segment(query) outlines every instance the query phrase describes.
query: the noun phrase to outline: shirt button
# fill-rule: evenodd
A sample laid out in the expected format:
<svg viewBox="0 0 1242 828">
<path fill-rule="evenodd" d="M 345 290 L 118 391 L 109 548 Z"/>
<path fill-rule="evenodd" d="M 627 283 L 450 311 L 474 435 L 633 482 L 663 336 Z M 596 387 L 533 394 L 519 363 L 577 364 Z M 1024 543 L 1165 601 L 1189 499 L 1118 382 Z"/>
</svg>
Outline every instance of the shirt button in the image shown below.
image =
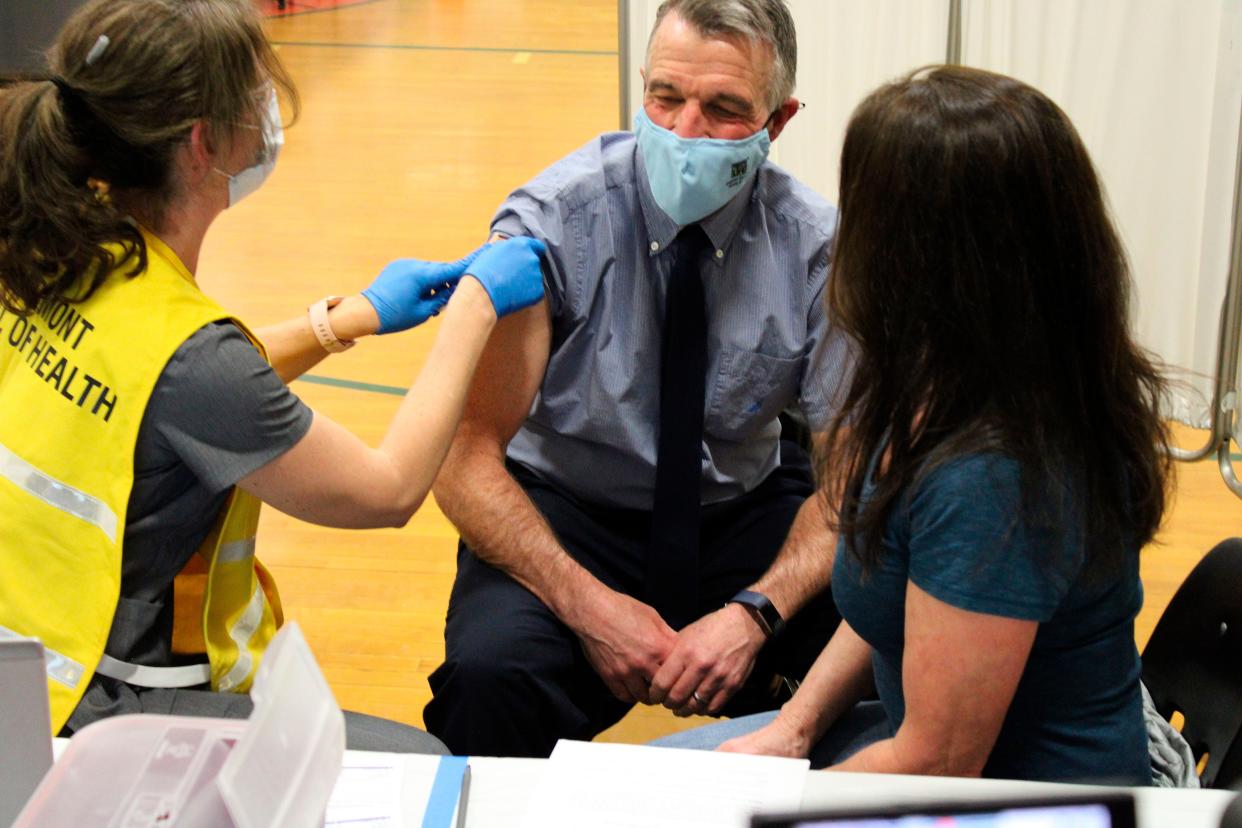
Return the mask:
<svg viewBox="0 0 1242 828">
<path fill-rule="evenodd" d="M 715 257 L 718 259 L 722 259 L 724 256 L 724 251 L 721 249 L 717 249 L 715 252 Z"/>
<path fill-rule="evenodd" d="M 649 247 L 652 252 L 657 252 L 660 247 L 659 241 L 651 241 Z"/>
</svg>

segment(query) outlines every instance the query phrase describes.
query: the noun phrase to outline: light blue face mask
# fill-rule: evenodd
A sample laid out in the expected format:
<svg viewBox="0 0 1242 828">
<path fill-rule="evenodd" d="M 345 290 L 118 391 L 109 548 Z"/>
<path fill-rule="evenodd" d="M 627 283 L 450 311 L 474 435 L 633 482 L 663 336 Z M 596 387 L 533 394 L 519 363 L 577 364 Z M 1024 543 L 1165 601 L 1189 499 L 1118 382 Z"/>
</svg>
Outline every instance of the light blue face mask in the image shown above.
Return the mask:
<svg viewBox="0 0 1242 828">
<path fill-rule="evenodd" d="M 766 127 L 746 138 L 738 140 L 699 138 L 684 138 L 654 124 L 641 108 L 635 116 L 635 131 L 651 191 L 658 206 L 680 226 L 695 222 L 717 211 L 744 187 L 767 157 L 771 141 Z"/>
<path fill-rule="evenodd" d="M 253 193 L 267 180 L 274 168 L 281 149 L 284 143 L 284 136 L 277 96 L 273 87 L 269 94 L 261 126 L 241 124 L 237 126 L 261 130 L 262 136 L 262 146 L 254 163 L 241 171 L 231 174 L 218 168 L 213 169 L 224 177 L 228 180 L 228 206 L 232 207 L 248 195 Z"/>
</svg>

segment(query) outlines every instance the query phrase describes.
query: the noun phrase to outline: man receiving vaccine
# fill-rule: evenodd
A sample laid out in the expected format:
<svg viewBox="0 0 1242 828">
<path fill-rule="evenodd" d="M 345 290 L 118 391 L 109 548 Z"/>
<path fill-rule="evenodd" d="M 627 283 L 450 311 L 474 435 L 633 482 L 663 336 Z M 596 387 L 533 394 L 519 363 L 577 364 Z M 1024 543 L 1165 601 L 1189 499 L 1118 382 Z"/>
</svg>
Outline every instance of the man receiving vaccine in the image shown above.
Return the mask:
<svg viewBox="0 0 1242 828">
<path fill-rule="evenodd" d="M 546 300 L 499 323 L 472 386 L 466 413 L 434 492 L 463 537 L 446 626 L 446 660 L 430 678 L 434 696 L 425 711 L 425 725 L 459 755 L 547 756 L 558 738 L 590 739 L 620 719 L 634 703 L 661 704 L 680 714 L 733 715 L 778 707 L 821 650 L 839 620 L 827 589 L 834 543 L 802 446 L 782 437 L 779 414 L 799 407 L 813 433 L 827 424 L 848 365 L 847 345 L 822 308 L 836 212 L 823 199 L 766 160 L 770 146 L 797 112 L 795 28 L 783 0 L 670 0 L 660 7 L 643 71 L 645 98 L 632 132 L 604 133 L 510 195 L 492 221 L 494 234 L 534 236 L 548 244 Z"/>
</svg>

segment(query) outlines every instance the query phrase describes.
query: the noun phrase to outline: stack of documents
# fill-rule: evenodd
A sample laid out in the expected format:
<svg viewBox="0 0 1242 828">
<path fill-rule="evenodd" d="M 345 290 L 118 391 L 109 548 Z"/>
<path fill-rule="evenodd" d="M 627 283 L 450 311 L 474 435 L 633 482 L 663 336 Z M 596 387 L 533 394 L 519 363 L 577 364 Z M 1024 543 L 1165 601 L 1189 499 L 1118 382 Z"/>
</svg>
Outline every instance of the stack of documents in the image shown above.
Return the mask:
<svg viewBox="0 0 1242 828">
<path fill-rule="evenodd" d="M 561 740 L 549 760 L 449 757 L 349 752 L 328 806 L 326 825 L 335 828 L 462 828 L 465 819 L 482 828 L 585 828 L 747 828 L 752 814 L 796 810 L 801 805 L 809 761 L 700 751 Z M 477 772 L 472 782 L 470 765 Z"/>
<path fill-rule="evenodd" d="M 628 828 L 636 825 L 645 828 L 746 828 L 755 812 L 791 811 L 799 808 L 810 762 L 803 760 L 628 745 L 561 741 L 556 745 L 526 813 L 521 828 Z"/>
<path fill-rule="evenodd" d="M 407 825 L 417 825 L 426 828 L 462 828 L 465 818 L 465 800 L 469 787 L 470 771 L 466 757 L 350 752 L 347 756 L 328 805 L 325 821 L 326 828 L 400 828 Z"/>
</svg>

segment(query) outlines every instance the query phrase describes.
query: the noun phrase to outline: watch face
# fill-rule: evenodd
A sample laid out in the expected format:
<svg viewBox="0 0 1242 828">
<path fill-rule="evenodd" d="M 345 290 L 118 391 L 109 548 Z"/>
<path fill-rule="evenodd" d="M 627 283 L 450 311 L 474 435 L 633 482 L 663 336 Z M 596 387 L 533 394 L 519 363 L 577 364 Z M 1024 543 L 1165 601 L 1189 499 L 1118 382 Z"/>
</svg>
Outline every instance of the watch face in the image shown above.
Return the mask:
<svg viewBox="0 0 1242 828">
<path fill-rule="evenodd" d="M 783 620 L 771 602 L 765 600 L 765 605 L 760 610 L 760 612 L 771 631 L 773 635 L 779 632 L 783 626 Z"/>
<path fill-rule="evenodd" d="M 733 598 L 732 602 L 740 603 L 748 608 L 767 636 L 771 637 L 780 631 L 783 627 L 784 623 L 779 613 L 769 599 L 760 593 L 748 590 L 744 590 Z"/>
</svg>

